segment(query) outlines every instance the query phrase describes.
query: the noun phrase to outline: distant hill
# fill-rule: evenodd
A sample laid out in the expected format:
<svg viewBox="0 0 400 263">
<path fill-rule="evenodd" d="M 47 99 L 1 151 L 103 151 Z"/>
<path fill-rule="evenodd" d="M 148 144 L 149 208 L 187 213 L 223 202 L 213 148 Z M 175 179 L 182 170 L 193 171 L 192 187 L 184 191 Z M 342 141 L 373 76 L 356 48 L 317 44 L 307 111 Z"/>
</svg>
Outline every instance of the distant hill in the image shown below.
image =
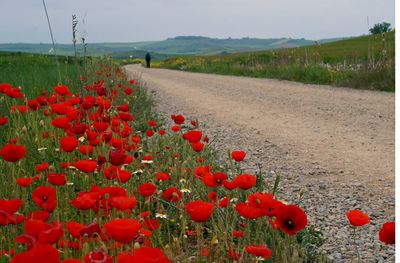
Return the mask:
<svg viewBox="0 0 400 263">
<path fill-rule="evenodd" d="M 127 43 L 88 43 L 88 55 L 110 55 L 117 58 L 126 58 L 130 57 L 137 58 L 141 58 L 146 51 L 151 51 L 154 55 L 156 59 L 164 59 L 173 55 L 222 54 L 241 52 L 283 48 L 299 47 L 316 44 L 316 42 L 322 43 L 335 41 L 339 39 L 329 39 L 314 41 L 315 40 L 284 38 L 263 39 L 255 38 L 244 38 L 238 39 L 230 38 L 222 39 L 199 36 L 179 36 L 161 41 L 133 42 Z M 36 53 L 45 54 L 52 53 L 52 45 L 47 43 L 9 43 L 5 44 L 0 44 L 0 51 Z M 57 44 L 56 49 L 59 55 L 73 55 L 73 48 L 72 44 Z M 83 53 L 83 49 L 82 45 L 78 45 L 78 52 Z"/>
</svg>

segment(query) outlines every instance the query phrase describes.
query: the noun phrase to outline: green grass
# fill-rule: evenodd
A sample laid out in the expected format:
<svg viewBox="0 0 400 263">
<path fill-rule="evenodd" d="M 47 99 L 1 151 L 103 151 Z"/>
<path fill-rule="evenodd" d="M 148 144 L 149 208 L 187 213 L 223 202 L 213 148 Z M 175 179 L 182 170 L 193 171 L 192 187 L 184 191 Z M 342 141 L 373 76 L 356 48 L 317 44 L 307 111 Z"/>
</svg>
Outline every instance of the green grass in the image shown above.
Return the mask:
<svg viewBox="0 0 400 263">
<path fill-rule="evenodd" d="M 38 95 L 42 89 L 52 89 L 58 82 L 59 84 L 57 66 L 53 56 L 33 54 L 0 52 L 0 83 L 9 83 L 15 86 L 21 86 L 25 94 L 28 96 Z M 61 80 L 61 84 L 70 85 L 74 86 L 79 79 L 79 75 L 83 73 L 83 62 L 81 59 L 76 66 L 74 57 L 59 56 L 58 58 L 60 66 Z"/>
<path fill-rule="evenodd" d="M 395 62 L 394 58 L 395 50 L 394 31 L 383 35 L 365 36 L 334 42 L 311 46 L 287 49 L 226 55 L 178 57 L 166 60 L 159 65 L 160 67 L 198 72 L 244 76 L 273 78 L 317 84 L 325 84 L 363 89 L 390 91 L 395 91 Z"/>
</svg>

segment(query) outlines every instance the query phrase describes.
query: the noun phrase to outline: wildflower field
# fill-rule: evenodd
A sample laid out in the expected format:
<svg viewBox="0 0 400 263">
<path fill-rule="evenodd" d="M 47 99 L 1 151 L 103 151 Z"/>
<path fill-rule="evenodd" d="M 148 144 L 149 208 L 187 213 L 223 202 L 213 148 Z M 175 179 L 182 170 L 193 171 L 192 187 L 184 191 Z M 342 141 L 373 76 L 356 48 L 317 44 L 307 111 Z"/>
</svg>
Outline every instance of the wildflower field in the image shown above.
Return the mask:
<svg viewBox="0 0 400 263">
<path fill-rule="evenodd" d="M 73 80 L 67 84 L 61 83 L 46 84 L 39 81 L 33 84 L 10 83 L 9 76 L 2 76 L 0 83 L 1 116 L 0 175 L 0 262 L 91 262 L 262 262 L 329 262 L 326 256 L 319 253 L 320 239 L 308 222 L 307 212 L 301 208 L 301 197 L 298 203 L 288 203 L 275 197 L 279 186 L 279 175 L 273 185 L 266 185 L 262 173 L 249 174 L 240 167 L 247 153 L 236 148 L 230 151 L 226 162 L 220 163 L 215 152 L 199 120 L 188 119 L 178 113 L 171 116 L 161 116 L 152 110 L 152 101 L 139 79 L 128 79 L 123 71 L 112 61 L 105 59 L 93 59 L 80 66 L 79 71 L 63 72 L 63 76 Z M 347 216 L 354 232 L 348 234 L 356 236 L 358 227 L 365 227 L 371 219 L 360 210 L 348 211 Z M 394 244 L 394 222 L 387 222 L 377 234 L 383 243 Z M 48 75 L 54 74 L 54 70 L 47 70 Z M 41 63 L 35 62 L 38 69 Z"/>
</svg>

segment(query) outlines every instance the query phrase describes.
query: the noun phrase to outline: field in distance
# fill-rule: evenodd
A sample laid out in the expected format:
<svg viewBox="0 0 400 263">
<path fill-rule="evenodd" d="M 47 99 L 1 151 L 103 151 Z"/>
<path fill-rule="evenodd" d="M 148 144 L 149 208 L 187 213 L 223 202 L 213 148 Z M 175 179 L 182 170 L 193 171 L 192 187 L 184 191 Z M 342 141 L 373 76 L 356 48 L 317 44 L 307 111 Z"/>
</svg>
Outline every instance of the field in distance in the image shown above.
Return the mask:
<svg viewBox="0 0 400 263">
<path fill-rule="evenodd" d="M 306 83 L 323 84 L 356 88 L 389 91 L 395 91 L 395 31 L 383 34 L 358 37 L 329 43 L 317 44 L 310 46 L 254 52 L 248 52 L 232 54 L 203 56 L 188 56 L 171 58 L 157 65 L 158 67 L 207 73 L 283 79 Z"/>
</svg>

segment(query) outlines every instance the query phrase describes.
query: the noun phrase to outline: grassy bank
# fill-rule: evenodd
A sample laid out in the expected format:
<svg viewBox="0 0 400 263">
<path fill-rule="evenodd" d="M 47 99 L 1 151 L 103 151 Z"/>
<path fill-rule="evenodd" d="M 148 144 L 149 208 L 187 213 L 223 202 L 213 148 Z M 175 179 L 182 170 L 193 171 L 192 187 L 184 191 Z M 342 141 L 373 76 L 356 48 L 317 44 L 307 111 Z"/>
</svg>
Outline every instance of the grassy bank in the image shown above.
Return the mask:
<svg viewBox="0 0 400 263">
<path fill-rule="evenodd" d="M 159 67 L 207 73 L 268 78 L 273 78 L 303 82 L 303 83 L 324 84 L 349 87 L 360 89 L 367 89 L 389 91 L 395 91 L 395 32 L 385 34 L 359 37 L 325 44 L 316 44 L 312 46 L 269 51 L 211 56 L 202 56 L 180 57 L 166 60 L 156 65 Z"/>
<path fill-rule="evenodd" d="M 85 74 L 84 59 L 80 59 L 76 62 L 73 56 L 59 56 L 58 59 L 60 67 L 60 75 L 61 79 L 60 81 L 56 62 L 54 56 L 23 53 L 0 52 L 0 83 L 11 83 L 15 86 L 20 86 L 25 94 L 29 96 L 39 95 L 41 90 L 48 89 L 58 83 L 68 85 L 75 88 L 78 84 L 80 76 Z M 85 63 L 91 64 L 92 59 L 88 58 Z"/>
</svg>

